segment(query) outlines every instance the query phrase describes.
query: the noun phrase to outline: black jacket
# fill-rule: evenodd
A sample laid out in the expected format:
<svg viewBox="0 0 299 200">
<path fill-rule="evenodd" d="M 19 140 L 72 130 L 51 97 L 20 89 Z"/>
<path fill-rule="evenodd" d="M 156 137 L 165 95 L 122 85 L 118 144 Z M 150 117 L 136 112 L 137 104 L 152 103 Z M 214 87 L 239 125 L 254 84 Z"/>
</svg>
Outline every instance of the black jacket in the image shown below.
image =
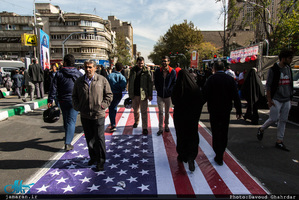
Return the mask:
<svg viewBox="0 0 299 200">
<path fill-rule="evenodd" d="M 78 71 L 75 67 L 63 67 L 60 71 L 56 72 L 56 74 L 51 84 L 48 99 L 48 103 L 52 103 L 54 99 L 56 94 L 59 101 L 65 101 L 72 102 L 72 95 L 74 84 L 74 83 L 77 79 L 83 75 L 82 73 Z"/>
<path fill-rule="evenodd" d="M 171 96 L 174 86 L 176 82 L 176 74 L 175 70 L 170 67 L 169 66 L 169 71 L 165 79 L 164 80 L 162 68 L 159 68 L 155 70 L 154 77 L 154 82 L 157 93 L 157 96 L 164 98 L 167 98 Z"/>
<path fill-rule="evenodd" d="M 28 71 L 32 81 L 36 82 L 40 82 L 44 81 L 44 71 L 40 65 L 38 64 L 33 64 L 29 66 L 29 70 Z"/>
<path fill-rule="evenodd" d="M 226 113 L 231 112 L 233 103 L 232 103 L 234 100 L 234 106 L 236 109 L 236 113 L 240 115 L 241 113 L 242 115 L 241 106 L 241 102 L 238 93 L 235 81 L 232 77 L 228 75 L 223 72 L 216 72 L 216 73 L 209 77 L 207 80 L 203 90 L 204 97 L 205 103 L 206 101 L 208 105 L 208 109 L 209 113 Z"/>
</svg>

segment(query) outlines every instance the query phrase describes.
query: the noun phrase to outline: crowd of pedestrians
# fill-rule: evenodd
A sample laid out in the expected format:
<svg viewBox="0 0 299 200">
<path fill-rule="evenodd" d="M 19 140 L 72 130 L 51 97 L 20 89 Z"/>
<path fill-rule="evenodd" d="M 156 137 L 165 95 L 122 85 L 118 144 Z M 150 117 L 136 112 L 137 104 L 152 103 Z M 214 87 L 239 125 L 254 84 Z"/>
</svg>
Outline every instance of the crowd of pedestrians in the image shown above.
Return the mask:
<svg viewBox="0 0 299 200">
<path fill-rule="evenodd" d="M 125 66 L 121 63 L 116 63 L 114 67 L 106 68 L 97 64 L 92 60 L 85 61 L 83 66 L 75 67 L 75 59 L 73 55 L 69 54 L 64 57 L 63 67 L 56 64 L 51 65 L 50 71 L 47 73 L 48 79 L 43 79 L 45 73 L 35 58 L 28 70 L 16 71 L 12 77 L 1 77 L 4 84 L 8 91 L 12 86 L 20 99 L 23 84 L 27 89 L 22 101 L 26 101 L 28 94 L 33 101 L 34 89 L 37 98 L 44 98 L 43 80 L 47 80 L 48 100 L 48 107 L 58 105 L 62 111 L 63 121 L 65 132 L 65 151 L 73 149 L 72 142 L 74 135 L 77 116 L 79 111 L 90 157 L 89 165 L 96 163 L 97 170 L 103 170 L 106 159 L 106 153 L 104 129 L 105 119 L 105 110 L 109 107 L 110 131 L 117 131 L 116 120 L 117 107 L 123 96 L 123 91 L 127 90 L 129 97 L 132 101 L 132 106 L 134 113 L 134 121 L 133 128 L 137 128 L 140 122 L 140 113 L 141 111 L 142 134 L 148 135 L 148 102 L 153 100 L 153 87 L 157 92 L 159 130 L 156 134 L 160 136 L 169 131 L 169 107 L 174 106 L 173 118 L 177 139 L 177 162 L 187 162 L 191 172 L 195 170 L 194 160 L 197 158 L 199 141 L 198 124 L 203 106 L 206 102 L 209 114 L 212 136 L 212 146 L 215 153 L 214 161 L 219 165 L 223 165 L 223 155 L 228 143 L 228 136 L 231 110 L 235 107 L 237 120 L 242 118 L 242 99 L 247 101 L 247 109 L 243 118 L 250 121 L 257 126 L 259 119 L 258 110 L 261 99 L 265 98 L 264 88 L 255 68 L 250 69 L 249 71 L 235 72 L 221 61 L 215 61 L 212 66 L 204 71 L 181 68 L 178 62 L 173 69 L 170 65 L 170 60 L 168 56 L 161 57 L 160 67 L 151 69 L 145 65 L 143 57 L 138 57 L 135 66 L 131 67 Z M 257 139 L 262 141 L 265 130 L 273 123 L 278 121 L 276 147 L 285 151 L 289 151 L 283 143 L 285 126 L 290 108 L 290 101 L 293 95 L 292 74 L 289 66 L 292 60 L 292 52 L 283 50 L 279 55 L 279 61 L 269 70 L 266 88 L 268 105 L 270 109 L 269 119 L 257 130 Z"/>
</svg>

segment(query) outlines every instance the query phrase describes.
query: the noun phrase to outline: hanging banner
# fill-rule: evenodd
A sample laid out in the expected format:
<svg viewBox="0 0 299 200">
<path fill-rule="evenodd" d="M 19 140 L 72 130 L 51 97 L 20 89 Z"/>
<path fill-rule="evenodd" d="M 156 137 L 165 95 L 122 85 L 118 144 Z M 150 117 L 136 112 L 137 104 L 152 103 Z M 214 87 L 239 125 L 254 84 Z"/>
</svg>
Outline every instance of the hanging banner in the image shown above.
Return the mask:
<svg viewBox="0 0 299 200">
<path fill-rule="evenodd" d="M 248 57 L 249 56 L 258 55 L 259 51 L 259 46 L 257 45 L 258 46 L 254 46 L 246 48 L 233 51 L 231 51 L 230 56 L 231 59 L 244 58 Z"/>
<path fill-rule="evenodd" d="M 41 65 L 44 70 L 50 68 L 50 62 L 49 45 L 49 36 L 42 30 L 40 30 L 40 53 Z"/>
<path fill-rule="evenodd" d="M 191 60 L 190 67 L 193 68 L 197 68 L 198 66 L 198 56 L 197 51 L 193 51 L 191 55 Z"/>
</svg>

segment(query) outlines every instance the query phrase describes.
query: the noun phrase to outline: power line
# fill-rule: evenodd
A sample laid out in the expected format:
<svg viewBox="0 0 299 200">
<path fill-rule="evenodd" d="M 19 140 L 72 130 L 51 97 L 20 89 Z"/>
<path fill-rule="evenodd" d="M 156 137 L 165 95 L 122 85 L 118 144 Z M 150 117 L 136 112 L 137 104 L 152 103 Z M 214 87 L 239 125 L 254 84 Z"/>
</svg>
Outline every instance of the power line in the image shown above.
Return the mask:
<svg viewBox="0 0 299 200">
<path fill-rule="evenodd" d="M 15 4 L 5 0 L 0 0 L 6 3 L 10 4 L 14 6 L 28 10 L 32 11 L 32 8 L 30 8 L 26 7 L 28 8 Z M 4 9 L 2 8 L 2 10 L 6 10 Z"/>
</svg>

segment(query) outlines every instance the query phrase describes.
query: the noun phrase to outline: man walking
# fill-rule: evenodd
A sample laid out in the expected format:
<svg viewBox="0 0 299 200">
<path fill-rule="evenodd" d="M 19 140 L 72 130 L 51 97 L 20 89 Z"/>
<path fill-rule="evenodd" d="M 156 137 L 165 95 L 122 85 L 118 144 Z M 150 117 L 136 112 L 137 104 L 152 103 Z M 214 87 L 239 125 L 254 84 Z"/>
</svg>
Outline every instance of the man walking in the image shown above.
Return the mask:
<svg viewBox="0 0 299 200">
<path fill-rule="evenodd" d="M 113 96 L 109 83 L 105 77 L 100 75 L 96 73 L 97 68 L 95 62 L 91 60 L 84 61 L 85 75 L 79 78 L 75 83 L 72 96 L 73 98 L 73 105 L 75 110 L 80 111 L 81 116 L 81 120 L 88 148 L 90 159 L 87 165 L 91 165 L 97 162 L 96 170 L 100 171 L 104 170 L 104 166 L 106 159 L 106 151 L 104 130 L 105 126 L 105 111 L 111 103 Z"/>
<path fill-rule="evenodd" d="M 208 105 L 208 110 L 210 114 L 210 121 L 212 133 L 212 143 L 213 149 L 216 155 L 214 159 L 218 165 L 223 165 L 223 155 L 227 146 L 228 140 L 228 131 L 229 127 L 230 115 L 232 108 L 233 102 L 234 100 L 234 106 L 236 109 L 236 115 L 237 119 L 241 118 L 242 111 L 241 108 L 241 103 L 238 94 L 236 85 L 234 80 L 230 75 L 225 74 L 224 69 L 224 64 L 221 62 L 215 62 L 213 66 L 214 74 L 208 78 L 203 90 L 204 98 Z"/>
<path fill-rule="evenodd" d="M 115 66 L 115 70 L 117 71 L 113 71 L 110 75 L 109 73 L 108 79 L 113 95 L 113 99 L 109 107 L 109 115 L 111 126 L 110 131 L 112 132 L 116 131 L 116 124 L 115 119 L 117 111 L 117 107 L 122 98 L 122 90 L 123 92 L 126 88 L 126 84 L 127 85 L 126 79 L 121 73 L 122 69 L 123 71 L 123 67 L 122 63 L 116 63 Z"/>
<path fill-rule="evenodd" d="M 65 150 L 68 151 L 73 149 L 73 145 L 71 145 L 72 140 L 74 136 L 75 128 L 78 112 L 73 108 L 72 101 L 72 95 L 74 83 L 78 78 L 82 76 L 82 73 L 78 71 L 75 65 L 75 59 L 73 55 L 67 54 L 64 58 L 64 65 L 62 69 L 56 73 L 51 85 L 48 97 L 48 107 L 52 106 L 54 100 L 56 95 L 62 112 L 63 117 L 63 121 L 65 132 Z"/>
<path fill-rule="evenodd" d="M 157 133 L 158 136 L 162 134 L 163 132 L 163 106 L 165 110 L 165 118 L 164 122 L 165 126 L 165 132 L 169 132 L 169 110 L 171 103 L 171 96 L 174 86 L 176 82 L 176 73 L 174 69 L 169 66 L 170 61 L 168 56 L 163 56 L 162 61 L 161 67 L 156 69 L 154 75 L 154 82 L 157 93 L 157 100 L 159 112 L 159 130 Z"/>
<path fill-rule="evenodd" d="M 272 123 L 278 121 L 277 130 L 277 140 L 275 146 L 277 148 L 286 151 L 290 151 L 283 143 L 285 129 L 286 123 L 291 105 L 290 101 L 292 97 L 293 93 L 293 79 L 291 69 L 289 65 L 292 62 L 293 56 L 292 52 L 289 50 L 282 50 L 279 55 L 279 62 L 274 64 L 274 66 L 269 69 L 266 85 L 267 97 L 268 105 L 270 109 L 270 113 L 269 118 L 258 130 L 257 137 L 260 142 L 263 138 L 264 130 L 268 128 Z"/>
<path fill-rule="evenodd" d="M 133 67 L 130 71 L 129 86 L 128 85 L 129 91 L 128 90 L 129 96 L 132 100 L 132 105 L 134 112 L 134 116 L 135 122 L 133 126 L 133 128 L 137 128 L 139 121 L 140 116 L 139 115 L 139 109 L 141 109 L 142 125 L 142 129 L 143 129 L 142 133 L 146 135 L 148 134 L 148 119 L 147 112 L 148 104 L 148 100 L 150 101 L 152 100 L 153 86 L 152 80 L 151 73 L 148 69 L 144 64 L 144 58 L 142 57 L 138 57 L 137 60 L 137 65 Z"/>
<path fill-rule="evenodd" d="M 34 91 L 35 87 L 34 84 L 33 84 L 28 72 L 28 70 L 25 70 L 24 73 L 24 84 L 26 88 L 26 91 L 24 95 L 23 102 L 27 102 L 26 97 L 27 99 L 28 93 L 30 97 L 30 101 L 32 101 L 34 96 Z"/>
<path fill-rule="evenodd" d="M 19 100 L 21 97 L 22 87 L 23 77 L 24 76 L 19 73 L 19 70 L 15 70 L 15 73 L 13 77 L 12 76 L 13 84 L 14 89 L 15 87 L 15 92 L 18 96 Z"/>
<path fill-rule="evenodd" d="M 38 61 L 36 58 L 31 61 L 34 63 L 29 66 L 29 75 L 32 81 L 35 86 L 36 93 L 37 97 L 37 99 L 43 98 L 44 96 L 44 88 L 43 84 L 44 78 L 44 71 L 40 65 L 39 66 Z"/>
</svg>

